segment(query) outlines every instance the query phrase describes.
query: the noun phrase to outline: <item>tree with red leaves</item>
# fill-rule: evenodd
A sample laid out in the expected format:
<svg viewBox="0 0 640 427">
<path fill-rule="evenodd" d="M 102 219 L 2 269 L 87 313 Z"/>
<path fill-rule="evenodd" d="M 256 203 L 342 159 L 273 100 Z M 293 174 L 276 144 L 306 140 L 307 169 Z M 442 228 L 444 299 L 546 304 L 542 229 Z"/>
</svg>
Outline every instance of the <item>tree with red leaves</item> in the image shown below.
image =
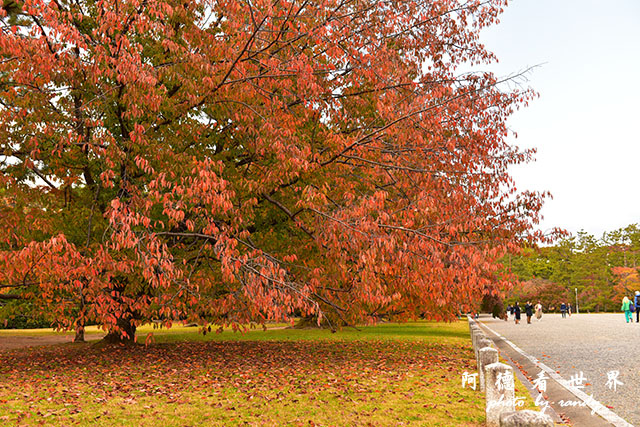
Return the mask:
<svg viewBox="0 0 640 427">
<path fill-rule="evenodd" d="M 525 239 L 540 239 L 533 231 L 545 193 L 518 192 L 506 168 L 531 159 L 532 153 L 507 144 L 505 118 L 534 95 L 530 90 L 507 88 L 491 73 L 459 73 L 460 64 L 484 64 L 496 59 L 477 41 L 479 30 L 495 22 L 506 1 L 483 1 L 247 0 L 78 0 L 4 1 L 0 40 L 0 119 L 1 221 L 0 287 L 29 300 L 54 318 L 60 327 L 80 329 L 91 321 L 104 326 L 110 337 L 132 339 L 136 326 L 152 319 L 238 325 L 300 315 L 315 315 L 332 325 L 421 315 L 435 319 L 450 319 L 462 308 L 480 302 L 483 292 L 497 292 L 496 259 Z"/>
</svg>

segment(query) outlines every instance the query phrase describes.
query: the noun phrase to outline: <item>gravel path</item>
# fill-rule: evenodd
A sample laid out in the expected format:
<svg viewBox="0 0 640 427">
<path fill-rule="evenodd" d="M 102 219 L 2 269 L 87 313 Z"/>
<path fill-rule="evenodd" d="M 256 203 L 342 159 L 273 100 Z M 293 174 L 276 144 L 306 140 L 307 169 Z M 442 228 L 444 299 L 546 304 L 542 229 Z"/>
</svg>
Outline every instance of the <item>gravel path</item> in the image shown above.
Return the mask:
<svg viewBox="0 0 640 427">
<path fill-rule="evenodd" d="M 564 378 L 568 380 L 582 372 L 585 379 L 583 391 L 610 408 L 614 412 L 636 426 L 640 426 L 640 323 L 625 324 L 624 314 L 575 314 L 565 319 L 558 314 L 544 314 L 540 322 L 532 318 L 532 324 L 526 324 L 526 316 L 518 326 L 511 319 L 507 322 L 482 316 L 481 321 L 528 353 L 559 373 Z M 615 391 L 607 385 L 610 371 L 619 371 L 618 380 L 624 384 L 618 384 Z"/>
<path fill-rule="evenodd" d="M 74 338 L 74 335 L 56 335 L 34 336 L 10 335 L 0 334 L 0 351 L 6 350 L 10 350 L 27 347 L 58 344 L 72 342 Z M 85 340 L 89 341 L 101 339 L 105 334 L 85 334 Z"/>
</svg>

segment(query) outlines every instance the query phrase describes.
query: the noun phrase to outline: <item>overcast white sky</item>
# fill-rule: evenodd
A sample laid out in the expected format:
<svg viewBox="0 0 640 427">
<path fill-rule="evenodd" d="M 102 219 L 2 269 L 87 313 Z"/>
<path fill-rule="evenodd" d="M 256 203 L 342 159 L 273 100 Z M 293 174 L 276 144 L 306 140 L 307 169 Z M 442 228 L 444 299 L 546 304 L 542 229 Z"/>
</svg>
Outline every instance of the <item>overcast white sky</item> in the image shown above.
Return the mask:
<svg viewBox="0 0 640 427">
<path fill-rule="evenodd" d="M 518 138 L 511 140 L 521 147 L 538 147 L 537 162 L 512 169 L 519 189 L 550 190 L 555 198 L 547 202 L 542 212 L 545 218 L 539 228 L 543 230 L 556 226 L 575 232 L 582 229 L 600 238 L 603 232 L 640 222 L 640 48 L 640 0 L 514 0 L 509 4 L 498 25 L 484 31 L 482 39 L 486 46 L 498 56 L 500 63 L 489 68 L 501 77 L 543 63 L 528 75 L 528 84 L 540 93 L 540 98 L 533 101 L 529 107 L 516 112 L 509 122 L 509 126 L 518 133 Z"/>
</svg>

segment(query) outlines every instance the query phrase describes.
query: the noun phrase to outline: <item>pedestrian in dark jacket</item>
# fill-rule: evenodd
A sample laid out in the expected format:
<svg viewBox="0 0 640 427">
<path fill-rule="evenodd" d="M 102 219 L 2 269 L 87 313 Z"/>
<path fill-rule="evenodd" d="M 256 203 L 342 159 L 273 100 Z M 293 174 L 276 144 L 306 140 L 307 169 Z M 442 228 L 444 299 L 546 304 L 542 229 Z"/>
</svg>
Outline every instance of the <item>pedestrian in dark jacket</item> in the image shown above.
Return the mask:
<svg viewBox="0 0 640 427">
<path fill-rule="evenodd" d="M 565 302 L 561 303 L 560 308 L 561 314 L 563 318 L 566 318 L 566 313 L 567 307 L 565 303 L 563 303 Z"/>
<path fill-rule="evenodd" d="M 640 291 L 635 291 L 634 303 L 635 305 L 636 321 L 637 323 L 640 322 Z"/>
<path fill-rule="evenodd" d="M 514 307 L 513 307 L 515 318 L 515 324 L 519 324 L 521 317 L 521 309 L 518 302 L 516 302 Z"/>
<path fill-rule="evenodd" d="M 534 307 L 529 300 L 526 304 L 525 307 L 525 311 L 527 318 L 527 323 L 530 324 L 531 324 L 531 319 L 533 315 L 533 311 Z"/>
</svg>

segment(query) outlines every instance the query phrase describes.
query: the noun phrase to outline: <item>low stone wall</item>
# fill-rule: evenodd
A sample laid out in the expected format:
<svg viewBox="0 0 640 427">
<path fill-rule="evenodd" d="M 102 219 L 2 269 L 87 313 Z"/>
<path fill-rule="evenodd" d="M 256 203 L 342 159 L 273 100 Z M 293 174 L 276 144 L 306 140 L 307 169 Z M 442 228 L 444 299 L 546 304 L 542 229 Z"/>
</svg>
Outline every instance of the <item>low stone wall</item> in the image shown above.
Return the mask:
<svg viewBox="0 0 640 427">
<path fill-rule="evenodd" d="M 478 377 L 480 388 L 486 395 L 486 425 L 492 427 L 552 427 L 554 423 L 551 417 L 541 412 L 526 410 L 515 411 L 514 378 L 513 369 L 509 366 L 499 362 L 498 351 L 494 347 L 492 342 L 472 318 L 468 316 L 469 329 L 478 367 Z"/>
</svg>

